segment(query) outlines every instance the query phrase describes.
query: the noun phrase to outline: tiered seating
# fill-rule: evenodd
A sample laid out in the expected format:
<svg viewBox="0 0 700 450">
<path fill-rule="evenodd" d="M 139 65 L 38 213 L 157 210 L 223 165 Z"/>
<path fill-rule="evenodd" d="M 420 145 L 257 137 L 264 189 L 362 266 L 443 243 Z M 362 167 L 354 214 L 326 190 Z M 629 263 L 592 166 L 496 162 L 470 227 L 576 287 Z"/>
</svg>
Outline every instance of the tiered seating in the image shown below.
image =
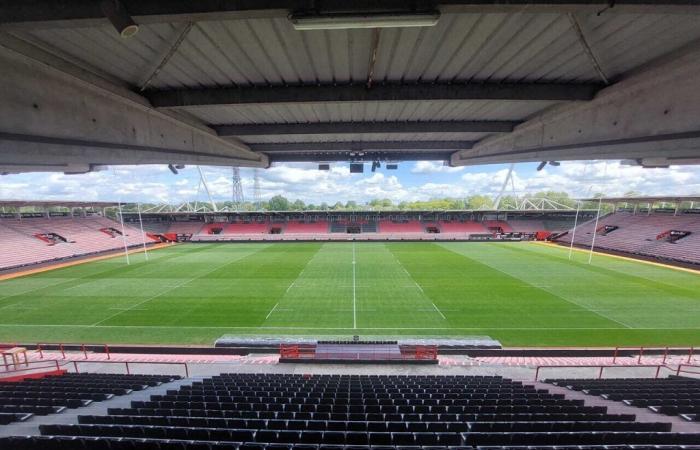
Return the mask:
<svg viewBox="0 0 700 450">
<path fill-rule="evenodd" d="M 329 229 L 328 222 L 324 221 L 315 222 L 289 221 L 286 225 L 284 229 L 284 234 L 312 233 L 328 233 Z"/>
<path fill-rule="evenodd" d="M 636 379 L 632 378 L 592 380 L 588 379 L 566 379 L 546 380 L 548 382 L 592 395 L 598 395 L 610 400 L 621 401 L 631 406 L 648 408 L 655 412 L 668 415 L 683 415 L 687 420 L 700 421 L 700 380 L 673 376 L 665 379 Z"/>
<path fill-rule="evenodd" d="M 392 450 L 502 448 L 527 445 L 542 449 L 581 444 L 580 449 L 642 449 L 638 445 L 689 445 L 700 445 L 700 434 L 671 433 L 669 423 L 635 423 L 633 415 L 608 415 L 604 407 L 587 407 L 581 401 L 571 400 L 500 377 L 432 376 L 360 376 L 261 374 L 227 374 L 194 383 L 144 401 L 133 401 L 130 408 L 110 408 L 108 416 L 80 416 L 77 425 L 41 425 L 42 437 L 17 437 L 0 439 L 0 445 L 18 449 L 143 449 L 320 450 Z"/>
<path fill-rule="evenodd" d="M 267 234 L 269 231 L 269 223 L 265 222 L 251 222 L 247 223 L 243 222 L 233 223 L 227 224 L 222 233 L 223 234 Z"/>
<path fill-rule="evenodd" d="M 121 234 L 113 238 L 100 230 L 106 228 L 115 228 L 121 232 L 121 225 L 117 222 L 107 218 L 96 216 L 88 217 L 66 217 L 19 219 L 0 219 L 0 241 L 3 251 L 0 255 L 0 269 L 23 266 L 123 248 L 124 240 Z M 141 245 L 143 238 L 140 230 L 129 226 L 125 226 L 125 238 L 127 246 L 134 246 Z M 64 237 L 67 241 L 51 245 L 35 237 L 36 234 L 56 233 Z M 146 237 L 146 242 L 153 242 L 150 238 Z"/>
<path fill-rule="evenodd" d="M 227 223 L 222 223 L 209 223 L 204 225 L 197 233 L 204 234 L 221 234 L 227 225 Z"/>
<path fill-rule="evenodd" d="M 179 378 L 170 376 L 143 375 L 100 374 L 80 373 L 71 373 L 58 376 L 49 376 L 38 379 L 30 379 L 17 382 L 6 382 L 0 383 L 0 425 L 15 421 L 25 420 L 32 415 L 44 415 L 61 412 L 68 408 L 75 408 L 89 405 L 93 402 L 106 400 L 115 396 L 124 395 L 136 390 L 140 390 Z"/>
<path fill-rule="evenodd" d="M 440 227 L 442 233 L 488 233 L 489 231 L 487 227 L 483 223 L 472 221 L 439 221 Z"/>
<path fill-rule="evenodd" d="M 484 221 L 484 225 L 489 229 L 496 229 L 500 228 L 504 233 L 509 233 L 514 231 L 512 227 L 508 222 L 500 220 L 487 220 L 489 221 Z"/>
<path fill-rule="evenodd" d="M 507 220 L 513 232 L 534 233 L 540 231 L 547 230 L 543 221 L 539 220 L 523 220 L 520 219 L 516 220 Z"/>
<path fill-rule="evenodd" d="M 416 220 L 412 220 L 403 222 L 399 222 L 390 220 L 380 220 L 378 229 L 380 233 L 422 233 L 425 231 L 423 226 L 420 221 Z"/>
<path fill-rule="evenodd" d="M 606 235 L 599 232 L 596 236 L 595 246 L 599 248 L 682 262 L 700 263 L 700 218 L 696 215 L 680 215 L 664 214 L 660 213 L 648 215 L 620 212 L 605 216 L 600 218 L 598 228 L 604 229 L 606 225 L 618 226 L 617 230 Z M 586 246 L 590 246 L 594 235 L 595 221 L 590 221 L 578 226 L 576 230 L 575 244 Z M 676 242 L 669 242 L 663 239 L 657 239 L 658 234 L 671 229 L 690 231 L 690 235 Z M 570 232 L 559 241 L 569 243 L 574 233 Z"/>
<path fill-rule="evenodd" d="M 191 221 L 184 222 L 172 222 L 166 233 L 181 234 L 196 234 L 205 226 L 204 222 Z"/>
</svg>

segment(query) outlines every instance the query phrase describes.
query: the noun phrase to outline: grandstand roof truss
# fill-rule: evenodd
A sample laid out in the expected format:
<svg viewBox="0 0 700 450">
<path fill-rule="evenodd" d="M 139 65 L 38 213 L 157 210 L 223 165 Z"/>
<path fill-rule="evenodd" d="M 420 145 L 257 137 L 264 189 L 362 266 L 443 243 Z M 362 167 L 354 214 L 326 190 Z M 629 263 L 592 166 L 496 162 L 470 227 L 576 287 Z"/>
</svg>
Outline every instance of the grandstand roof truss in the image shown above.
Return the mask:
<svg viewBox="0 0 700 450">
<path fill-rule="evenodd" d="M 0 5 L 0 64 L 5 72 L 0 94 L 0 173 L 35 171 L 87 172 L 111 164 L 191 164 L 267 167 L 274 161 L 365 161 L 444 160 L 453 165 L 573 159 L 623 159 L 651 167 L 700 161 L 700 4 L 686 1 L 513 1 L 429 0 L 416 2 L 316 0 L 313 11 L 297 0 L 260 0 L 253 2 L 176 2 L 160 0 L 116 0 L 140 27 L 137 35 L 122 40 L 95 0 L 9 0 Z M 440 15 L 435 26 L 304 31 L 295 30 L 287 15 L 311 17 L 410 15 L 427 12 Z"/>
</svg>

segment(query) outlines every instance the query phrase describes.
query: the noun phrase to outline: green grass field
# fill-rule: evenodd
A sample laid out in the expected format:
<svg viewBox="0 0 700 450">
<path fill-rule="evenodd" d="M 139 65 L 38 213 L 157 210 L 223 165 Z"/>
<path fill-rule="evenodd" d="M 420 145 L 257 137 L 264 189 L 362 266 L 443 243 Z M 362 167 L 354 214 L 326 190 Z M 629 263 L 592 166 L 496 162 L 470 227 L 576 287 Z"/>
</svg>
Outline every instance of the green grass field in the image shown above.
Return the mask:
<svg viewBox="0 0 700 450">
<path fill-rule="evenodd" d="M 142 254 L 132 255 L 129 267 L 122 257 L 93 262 L 0 282 L 0 341 L 49 342 L 210 344 L 223 335 L 444 336 L 488 335 L 508 346 L 700 345 L 700 275 L 594 254 L 593 265 L 587 265 L 587 254 L 576 252 L 569 262 L 567 249 L 528 243 L 332 243 L 242 244 L 192 244 L 175 246 L 151 252 L 147 262 Z"/>
</svg>

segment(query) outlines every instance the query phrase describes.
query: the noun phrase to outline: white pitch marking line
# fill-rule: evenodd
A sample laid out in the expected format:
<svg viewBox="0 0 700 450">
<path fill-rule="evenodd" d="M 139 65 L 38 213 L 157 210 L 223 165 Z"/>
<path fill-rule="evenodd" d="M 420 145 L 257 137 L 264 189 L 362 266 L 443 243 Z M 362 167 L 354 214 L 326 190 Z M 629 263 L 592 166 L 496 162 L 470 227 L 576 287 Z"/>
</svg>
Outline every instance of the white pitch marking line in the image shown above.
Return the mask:
<svg viewBox="0 0 700 450">
<path fill-rule="evenodd" d="M 25 327 L 48 328 L 65 328 L 69 327 L 76 328 L 109 328 L 140 329 L 147 328 L 170 329 L 238 329 L 256 330 L 265 329 L 284 329 L 307 330 L 347 330 L 351 328 L 344 327 L 301 327 L 295 326 L 289 327 L 267 326 L 252 327 L 230 326 L 186 326 L 174 325 L 170 326 L 162 325 L 101 325 L 77 324 L 22 324 L 0 323 L 1 327 L 16 327 L 21 328 Z M 568 330 L 572 331 L 589 330 L 620 330 L 620 327 L 571 327 L 567 328 L 563 327 L 455 327 L 450 330 Z M 445 330 L 444 327 L 368 327 L 359 329 L 368 330 Z M 638 327 L 633 330 L 696 330 L 700 331 L 698 327 L 663 328 L 649 327 Z"/>
<path fill-rule="evenodd" d="M 420 293 L 424 293 L 423 289 L 422 288 L 418 283 L 414 281 L 415 286 L 422 292 Z"/>
<path fill-rule="evenodd" d="M 431 303 L 436 311 L 439 313 L 443 320 L 446 320 L 446 317 L 444 315 L 432 301 Z"/>
<path fill-rule="evenodd" d="M 296 278 L 288 287 L 285 292 L 289 292 L 289 291 L 294 285 L 296 281 Z"/>
<path fill-rule="evenodd" d="M 216 266 L 212 269 L 204 273 L 188 279 L 176 284 L 161 292 L 147 298 L 142 301 L 135 304 L 123 311 L 119 311 L 91 325 L 93 327 L 97 326 L 111 319 L 128 311 L 133 310 L 144 304 L 162 296 L 163 295 L 174 290 L 182 287 L 191 282 L 203 277 L 246 257 L 256 253 L 255 251 L 250 253 L 244 254 L 240 257 L 226 262 L 223 264 Z"/>
<path fill-rule="evenodd" d="M 127 311 L 146 311 L 149 309 L 147 308 L 118 308 L 114 307 L 116 308 L 108 308 L 108 310 Z"/>
<path fill-rule="evenodd" d="M 274 305 L 274 306 L 267 315 L 266 318 L 267 320 L 279 305 L 279 302 Z"/>
<path fill-rule="evenodd" d="M 356 304 L 356 266 L 355 245 L 354 241 L 352 249 L 353 253 L 352 258 L 353 256 L 352 262 L 353 284 L 353 329 L 357 328 Z"/>
</svg>

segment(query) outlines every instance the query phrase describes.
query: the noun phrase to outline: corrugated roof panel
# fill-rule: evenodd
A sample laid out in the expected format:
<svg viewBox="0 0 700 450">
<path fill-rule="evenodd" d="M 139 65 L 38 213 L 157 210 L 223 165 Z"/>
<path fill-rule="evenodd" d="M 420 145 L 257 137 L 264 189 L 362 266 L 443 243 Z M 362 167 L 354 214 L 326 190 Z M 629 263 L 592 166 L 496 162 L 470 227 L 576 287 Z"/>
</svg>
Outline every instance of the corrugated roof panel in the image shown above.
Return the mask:
<svg viewBox="0 0 700 450">
<path fill-rule="evenodd" d="M 70 55 L 77 60 L 84 61 L 86 65 L 91 66 L 131 84 L 136 85 L 147 76 L 149 69 L 158 58 L 159 52 L 176 33 L 176 27 L 169 24 L 156 24 L 152 25 L 141 25 L 139 34 L 129 39 L 121 39 L 112 27 L 108 25 L 97 27 L 68 29 L 70 28 L 46 29 L 39 29 L 23 33 L 17 32 L 18 36 L 42 42 Z"/>
<path fill-rule="evenodd" d="M 532 43 L 532 48 L 525 49 L 503 64 L 491 78 L 496 79 L 508 79 L 516 82 L 531 81 L 537 81 L 538 77 L 534 73 L 544 67 L 551 64 L 556 57 L 576 46 L 576 36 L 572 29 L 568 19 L 562 14 L 534 39 Z M 577 50 L 572 56 L 577 60 L 584 61 L 585 55 Z"/>
<path fill-rule="evenodd" d="M 484 61 L 483 65 L 477 68 L 473 78 L 479 80 L 500 80 L 510 78 L 511 74 L 507 72 L 499 72 L 503 67 L 518 61 L 526 61 L 532 56 L 549 47 L 552 39 L 541 39 L 542 35 L 556 34 L 556 24 L 563 22 L 562 16 L 553 14 L 532 15 L 527 22 L 499 49 L 496 56 L 489 60 Z"/>
<path fill-rule="evenodd" d="M 600 62 L 602 68 L 606 68 L 606 61 L 602 60 L 596 51 L 597 47 L 604 42 L 614 42 L 618 45 L 627 46 L 624 39 L 626 30 L 639 20 L 646 21 L 653 20 L 653 17 L 647 16 L 626 16 L 626 20 L 612 15 L 601 16 L 592 21 L 584 21 L 577 18 L 587 42 Z M 583 45 L 577 38 L 573 45 L 556 59 L 556 63 L 540 73 L 540 78 L 548 80 L 574 80 L 583 78 L 580 74 L 585 71 L 589 74 L 585 79 L 594 80 L 601 80 L 591 62 L 583 52 Z M 572 55 L 580 55 L 576 58 Z"/>
<path fill-rule="evenodd" d="M 424 141 L 437 140 L 460 141 L 467 141 L 478 140 L 490 134 L 491 133 L 372 133 L 362 134 L 343 133 L 339 134 L 311 135 L 275 135 L 241 136 L 239 139 L 246 143 L 283 143 L 316 142 L 381 141 Z"/>
<path fill-rule="evenodd" d="M 428 28 L 389 28 L 381 29 L 374 81 L 449 81 L 453 80 L 530 81 L 592 81 L 598 78 L 564 14 L 444 14 L 436 26 Z M 200 22 L 195 24 L 177 52 L 150 86 L 161 89 L 204 86 L 366 82 L 368 76 L 374 31 L 368 29 L 344 30 L 296 31 L 285 17 Z M 184 24 L 141 24 L 140 33 L 129 39 L 121 39 L 109 24 L 97 27 L 44 29 L 16 33 L 56 48 L 91 66 L 136 86 L 150 74 L 178 36 Z M 696 15 L 610 14 L 577 16 L 582 29 L 605 70 L 612 77 L 616 77 L 700 37 Z"/>
<path fill-rule="evenodd" d="M 594 49 L 596 56 L 600 59 L 607 74 L 617 77 L 632 69 L 644 64 L 700 38 L 700 23 L 697 16 L 675 15 L 642 16 L 614 35 L 615 39 L 600 40 L 595 44 Z M 596 16 L 590 16 L 591 21 Z"/>
<path fill-rule="evenodd" d="M 219 105 L 179 108 L 207 123 L 216 124 L 280 123 L 371 121 L 472 120 L 522 120 L 541 110 L 558 103 L 549 101 L 526 102 L 510 101 L 435 101 L 431 102 L 413 101 L 403 102 L 327 103 L 294 103 L 257 105 L 253 104 L 231 105 Z"/>
</svg>

